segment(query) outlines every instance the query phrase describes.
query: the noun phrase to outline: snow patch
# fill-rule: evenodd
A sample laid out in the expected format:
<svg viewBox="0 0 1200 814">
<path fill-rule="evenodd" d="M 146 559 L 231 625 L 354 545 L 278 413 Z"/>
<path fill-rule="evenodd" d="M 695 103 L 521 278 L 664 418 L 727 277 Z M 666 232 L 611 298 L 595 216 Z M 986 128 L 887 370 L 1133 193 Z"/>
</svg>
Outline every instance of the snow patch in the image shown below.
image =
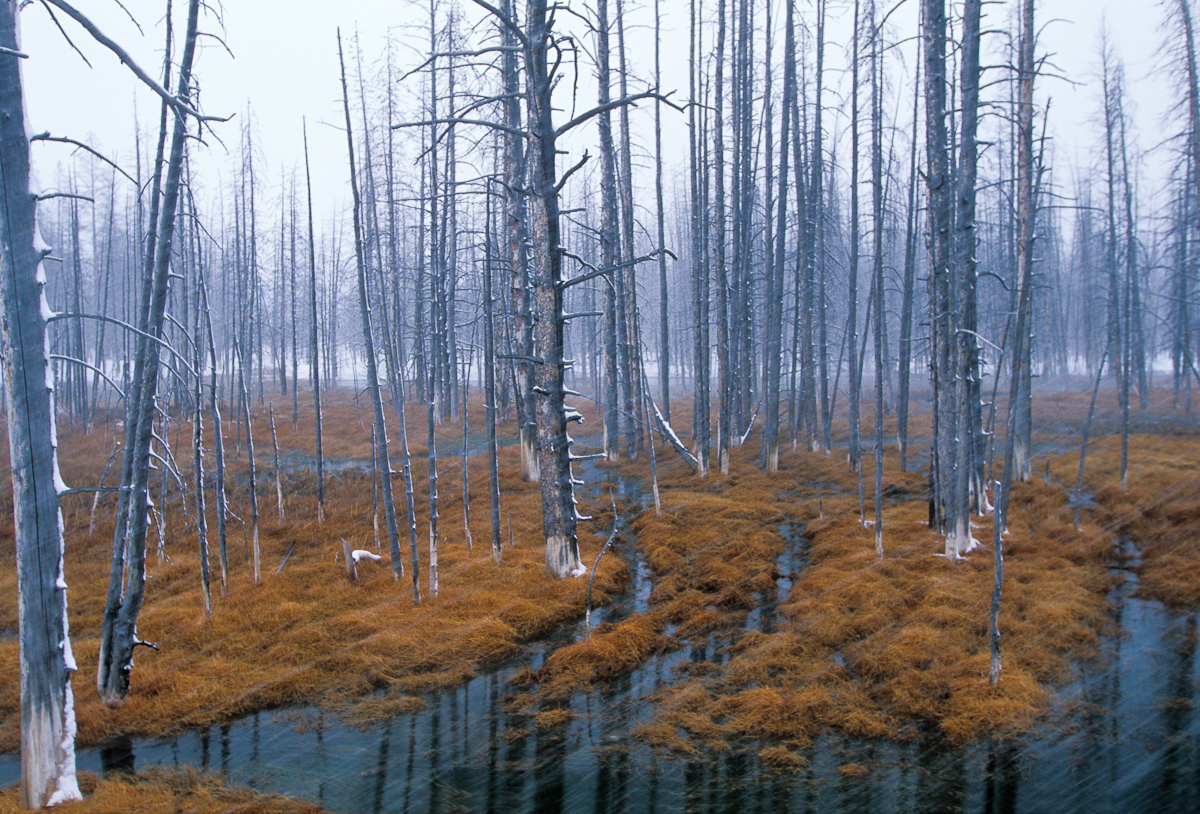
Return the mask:
<svg viewBox="0 0 1200 814">
<path fill-rule="evenodd" d="M 39 298 L 39 304 L 40 314 L 43 320 L 49 321 L 58 315 L 49 306 L 43 291 Z M 39 269 L 41 269 L 43 265 L 39 265 Z M 44 274 L 43 279 L 42 282 L 44 286 Z"/>
<path fill-rule="evenodd" d="M 56 454 L 53 458 L 52 473 L 53 483 L 57 494 L 61 495 L 70 490 L 65 483 L 61 475 Z"/>
<path fill-rule="evenodd" d="M 63 650 L 64 666 L 68 672 L 78 672 L 78 665 L 73 655 L 73 651 L 70 642 L 69 638 L 65 638 L 63 644 Z"/>
<path fill-rule="evenodd" d="M 63 713 L 63 738 L 60 745 L 58 760 L 56 789 L 47 800 L 48 807 L 71 801 L 79 801 L 83 799 L 77 780 L 75 771 L 76 763 L 75 752 L 76 728 L 73 693 L 69 679 L 65 687 Z"/>
</svg>

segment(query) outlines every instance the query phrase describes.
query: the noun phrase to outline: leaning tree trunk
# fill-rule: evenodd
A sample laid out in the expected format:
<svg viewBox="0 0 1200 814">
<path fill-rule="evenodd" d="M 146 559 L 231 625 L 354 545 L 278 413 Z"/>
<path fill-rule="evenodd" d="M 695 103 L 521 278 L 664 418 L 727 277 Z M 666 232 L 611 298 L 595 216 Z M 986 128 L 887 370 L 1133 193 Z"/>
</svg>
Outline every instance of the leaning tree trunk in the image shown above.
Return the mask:
<svg viewBox="0 0 1200 814">
<path fill-rule="evenodd" d="M 129 480 L 122 485 L 128 489 L 127 523 L 120 523 L 115 537 L 110 585 L 102 622 L 97 686 L 102 701 L 109 706 L 120 704 L 128 694 L 133 651 L 139 643 L 136 626 L 144 595 L 144 560 L 147 523 L 149 463 L 161 346 L 143 335 L 135 365 L 135 379 L 140 378 L 140 391 L 130 414 L 132 426 L 128 428 L 132 466 Z M 149 334 L 155 341 L 162 336 L 170 277 L 170 262 L 187 127 L 186 115 L 176 112 L 155 248 L 153 287 L 147 310 Z M 189 2 L 187 32 L 179 71 L 178 98 L 186 104 L 191 94 L 191 70 L 198 24 L 199 0 Z M 123 525 L 126 533 L 119 535 Z"/>
<path fill-rule="evenodd" d="M 12 484 L 17 569 L 20 664 L 22 806 L 33 809 L 81 797 L 75 778 L 74 732 L 75 724 L 70 673 L 76 670 L 69 642 L 65 582 L 63 578 L 63 543 L 51 374 L 46 333 L 45 279 L 35 222 L 35 200 L 29 188 L 29 143 L 25 127 L 16 0 L 5 0 L 0 12 L 0 84 L 0 188 L 5 206 L 0 221 L 0 350 L 3 360 Z"/>
</svg>

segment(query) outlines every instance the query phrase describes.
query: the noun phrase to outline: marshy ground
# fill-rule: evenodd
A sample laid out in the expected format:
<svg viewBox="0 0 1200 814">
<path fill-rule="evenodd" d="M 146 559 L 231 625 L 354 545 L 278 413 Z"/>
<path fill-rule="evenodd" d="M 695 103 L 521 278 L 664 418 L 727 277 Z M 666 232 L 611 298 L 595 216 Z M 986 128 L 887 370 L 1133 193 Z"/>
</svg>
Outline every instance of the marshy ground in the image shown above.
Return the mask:
<svg viewBox="0 0 1200 814">
<path fill-rule="evenodd" d="M 1020 733 L 1042 720 L 1074 664 L 1092 656 L 1111 616 L 1106 602 L 1121 556 L 1118 539 L 1138 543 L 1138 593 L 1178 608 L 1200 607 L 1200 435 L 1193 417 L 1172 407 L 1169 393 L 1154 392 L 1150 408 L 1136 414 L 1127 488 L 1118 483 L 1120 436 L 1114 435 L 1115 397 L 1103 393 L 1087 462 L 1082 529 L 1075 532 L 1072 500 L 1089 392 L 1041 393 L 1036 401 L 1034 482 L 1016 486 L 1005 540 L 1006 578 L 1002 613 L 1004 675 L 998 687 L 988 686 L 987 628 L 992 576 L 991 519 L 976 518 L 979 549 L 957 564 L 940 557 L 942 541 L 928 529 L 924 472 L 901 473 L 894 443 L 885 448 L 884 558 L 874 555 L 874 530 L 860 523 L 858 481 L 838 446 L 832 455 L 785 450 L 778 475 L 758 473 L 756 432 L 734 456 L 730 473 L 697 480 L 670 449 L 656 453 L 663 509 L 618 500 L 627 538 L 649 570 L 651 588 L 645 607 L 558 648 L 538 668 L 517 674 L 511 704 L 526 710 L 529 731 L 552 729 L 570 720 L 569 697 L 632 671 L 650 657 L 702 639 L 711 659 L 682 661 L 635 737 L 666 755 L 692 756 L 741 750 L 784 771 L 804 763 L 804 750 L 821 731 L 895 740 L 935 738 L 955 743 Z M 80 670 L 74 682 L 81 746 L 226 722 L 252 711 L 308 702 L 366 723 L 421 708 L 425 692 L 454 686 L 583 615 L 588 581 L 551 579 L 543 570 L 538 486 L 521 482 L 515 447 L 500 450 L 503 564 L 492 563 L 485 454 L 468 458 L 472 551 L 468 551 L 463 523 L 460 423 L 439 427 L 439 595 L 431 598 L 426 577 L 428 493 L 425 435 L 410 415 L 423 601 L 414 606 L 409 575 L 394 583 L 381 524 L 384 564 L 362 563 L 352 584 L 338 561 L 342 540 L 375 551 L 371 498 L 369 405 L 338 391 L 325 405 L 325 454 L 330 460 L 325 523 L 317 523 L 311 405 L 291 427 L 291 398 L 275 397 L 276 431 L 285 461 L 283 518 L 276 507 L 267 407 L 254 409 L 263 566 L 259 583 L 250 579 L 242 520 L 249 518 L 245 450 L 227 425 L 227 453 L 232 469 L 228 596 L 221 595 L 214 541 L 213 615 L 203 614 L 192 500 L 169 483 L 162 560 L 157 557 L 158 528 L 150 529 L 147 592 L 138 632 L 161 650 L 139 652 L 127 703 L 111 711 L 98 703 L 93 678 L 111 548 L 113 498 L 64 498 L 71 631 Z M 273 811 L 280 801 L 222 787 L 210 777 L 155 771 L 139 779 L 88 779 L 89 800 L 81 810 L 156 810 L 171 799 L 187 811 Z M 116 443 L 110 427 L 83 432 L 60 420 L 60 464 L 68 485 L 96 484 Z M 15 567 L 11 542 L 0 550 L 0 659 L 17 664 Z M 579 539 L 583 559 L 590 567 L 613 525 L 607 491 L 586 489 Z M 17 749 L 20 692 L 14 669 L 0 683 L 0 750 Z M 602 603 L 627 589 L 633 578 L 621 557 L 605 556 L 596 574 L 594 601 Z M 181 462 L 189 458 L 190 426 L 173 423 L 165 429 Z M 650 481 L 646 454 L 633 462 L 596 469 Z M 476 402 L 469 417 L 468 448 L 482 449 L 483 411 Z M 873 518 L 873 459 L 864 456 L 867 518 Z M 0 510 L 0 537 L 12 540 L 11 509 Z M 0 792 L 0 811 L 16 809 L 16 794 Z M 685 404 L 675 409 L 676 426 L 690 427 Z M 781 559 L 800 535 L 803 556 Z M 210 541 L 217 527 L 209 500 Z M 928 435 L 918 419 L 913 436 Z"/>
</svg>

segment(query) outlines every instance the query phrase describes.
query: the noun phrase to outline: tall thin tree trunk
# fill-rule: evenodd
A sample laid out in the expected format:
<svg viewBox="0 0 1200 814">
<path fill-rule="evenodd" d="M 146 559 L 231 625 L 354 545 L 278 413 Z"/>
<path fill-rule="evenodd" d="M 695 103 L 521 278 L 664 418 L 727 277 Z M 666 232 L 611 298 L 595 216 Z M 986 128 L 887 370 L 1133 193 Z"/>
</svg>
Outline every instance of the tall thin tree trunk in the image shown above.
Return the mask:
<svg viewBox="0 0 1200 814">
<path fill-rule="evenodd" d="M 859 154 L 860 150 L 859 97 L 861 21 L 859 0 L 855 0 L 853 15 L 853 43 L 851 51 L 851 64 L 852 87 L 851 93 L 850 222 L 847 313 L 846 329 L 848 333 L 847 346 L 849 350 L 848 392 L 849 398 L 849 461 L 853 470 L 861 472 L 861 427 L 860 404 L 861 379 L 855 354 L 858 334 L 858 284 L 860 251 L 859 194 Z"/>
<path fill-rule="evenodd" d="M 4 0 L 0 11 L 0 71 L 0 191 L 4 205 L 0 218 L 0 350 L 3 357 L 4 387 L 13 494 L 13 514 L 18 586 L 19 667 L 21 718 L 21 803 L 31 809 L 82 798 L 75 777 L 75 716 L 70 674 L 77 669 L 70 646 L 63 562 L 63 542 L 52 379 L 46 334 L 43 255 L 39 253 L 34 196 L 30 188 L 29 144 L 25 120 L 20 58 L 17 0 Z"/>
<path fill-rule="evenodd" d="M 670 368 L 671 362 L 670 347 L 668 282 L 666 252 L 660 252 L 658 256 L 660 291 L 660 323 L 659 376 L 664 419 L 670 421 Z M 666 247 L 664 208 L 661 116 L 662 99 L 655 99 L 655 188 L 658 249 Z M 660 55 L 661 47 L 661 17 L 659 0 L 654 1 L 655 20 L 654 71 L 654 82 L 656 89 L 660 89 L 661 75 Z"/>
<path fill-rule="evenodd" d="M 874 382 L 875 396 L 874 425 L 874 499 L 875 545 L 877 557 L 883 558 L 883 496 L 882 492 L 883 452 L 884 382 L 885 371 L 884 360 L 884 271 L 883 240 L 884 218 L 882 88 L 882 50 L 881 35 L 875 2 L 871 0 L 869 15 L 871 28 L 871 70 L 872 142 L 871 146 L 872 178 L 872 233 L 874 337 Z"/>
<path fill-rule="evenodd" d="M 897 440 L 900 452 L 900 471 L 908 470 L 908 441 L 909 401 L 913 343 L 912 330 L 916 267 L 918 163 L 917 159 L 920 83 L 920 63 L 918 60 L 917 75 L 914 83 L 912 131 L 905 243 L 904 276 L 900 319 L 899 374 L 897 405 Z"/>
<path fill-rule="evenodd" d="M 310 290 L 310 329 L 309 333 L 310 355 L 310 375 L 313 394 L 315 431 L 318 502 L 318 523 L 325 523 L 325 495 L 322 427 L 320 359 L 320 348 L 318 340 L 318 311 L 314 229 L 313 223 L 312 191 L 305 121 L 304 126 L 304 141 L 308 218 L 308 235 Z"/>
<path fill-rule="evenodd" d="M 338 43 L 352 196 L 356 262 L 363 337 L 367 366 L 367 386 L 371 394 L 374 411 L 374 420 L 379 468 L 382 473 L 381 484 L 394 580 L 399 580 L 402 572 L 394 502 L 391 485 L 391 471 L 387 432 L 376 362 L 370 303 L 367 294 L 367 273 L 364 262 L 364 251 L 360 213 L 361 201 L 358 185 L 345 69 L 339 28 Z M 414 603 L 420 603 L 419 595 L 414 594 Z"/>
<path fill-rule="evenodd" d="M 249 471 L 249 487 L 251 506 L 251 578 L 256 585 L 260 580 L 260 557 L 258 520 L 259 514 L 256 481 L 256 463 L 250 411 L 250 396 L 247 383 L 247 362 L 244 352 L 235 338 L 234 343 L 234 353 L 238 358 L 240 399 L 246 431 L 246 435 Z"/>
<path fill-rule="evenodd" d="M 715 227 L 713 260 L 716 274 L 717 338 L 717 352 L 719 377 L 718 450 L 718 467 L 722 474 L 728 474 L 732 447 L 733 376 L 730 369 L 729 280 L 726 252 L 726 231 L 724 113 L 724 71 L 726 30 L 726 1 L 719 0 L 715 81 L 713 168 L 715 182 L 713 219 Z"/>
<path fill-rule="evenodd" d="M 711 393 L 709 373 L 711 355 L 709 331 L 709 285 L 706 242 L 703 238 L 707 228 L 705 185 L 702 178 L 703 166 L 699 147 L 704 141 L 703 128 L 697 125 L 697 107 L 699 103 L 696 86 L 699 64 L 697 58 L 701 28 L 698 23 L 696 0 L 690 0 L 689 47 L 689 133 L 691 212 L 691 247 L 694 305 L 696 321 L 694 375 L 693 420 L 693 433 L 698 470 L 697 474 L 702 478 L 707 475 L 709 463 Z"/>
<path fill-rule="evenodd" d="M 1032 478 L 1031 419 L 1031 395 L 1033 262 L 1037 202 L 1034 198 L 1033 117 L 1033 91 L 1035 75 L 1034 50 L 1034 0 L 1022 0 L 1021 31 L 1018 72 L 1017 155 L 1017 328 L 1014 338 L 1013 365 L 1021 380 L 1016 396 L 1017 418 L 1015 428 L 1014 477 L 1026 482 Z"/>
</svg>

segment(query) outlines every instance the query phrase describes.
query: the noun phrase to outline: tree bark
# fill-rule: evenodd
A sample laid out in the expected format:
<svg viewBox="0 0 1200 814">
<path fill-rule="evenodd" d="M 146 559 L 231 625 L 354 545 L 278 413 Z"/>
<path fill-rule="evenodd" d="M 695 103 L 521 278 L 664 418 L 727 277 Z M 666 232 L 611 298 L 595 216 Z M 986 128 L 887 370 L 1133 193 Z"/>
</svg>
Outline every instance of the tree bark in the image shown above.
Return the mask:
<svg viewBox="0 0 1200 814">
<path fill-rule="evenodd" d="M 318 311 L 314 229 L 313 221 L 312 191 L 305 121 L 303 125 L 307 199 L 310 300 L 310 329 L 309 333 L 310 359 L 310 376 L 313 393 L 317 475 L 318 523 L 323 524 L 325 520 L 325 500 L 322 425 L 320 360 L 320 347 L 318 339 Z"/>
<path fill-rule="evenodd" d="M 132 451 L 130 477 L 121 484 L 129 489 L 129 502 L 125 529 L 120 522 L 114 540 L 114 552 L 109 589 L 102 625 L 97 685 L 101 699 L 109 706 L 119 705 L 128 694 L 133 650 L 138 643 L 136 625 L 144 594 L 144 564 L 148 501 L 149 453 L 152 436 L 160 355 L 160 343 L 141 337 L 134 375 L 140 381 L 126 437 Z M 162 337 L 169 284 L 171 255 L 188 119 L 183 114 L 176 113 L 155 245 L 153 285 L 147 309 L 147 333 L 156 339 Z M 191 71 L 197 32 L 199 0 L 190 0 L 187 29 L 179 71 L 178 96 L 186 105 L 191 96 Z"/>
<path fill-rule="evenodd" d="M 9 53 L 0 53 L 0 191 L 5 208 L 0 219 L 0 351 L 3 358 L 18 585 L 21 721 L 21 797 L 24 808 L 36 808 L 82 798 L 75 779 L 75 721 L 70 673 L 77 670 L 70 647 L 63 562 L 63 542 L 59 492 L 62 487 L 57 461 L 53 390 L 46 325 L 45 276 L 42 264 L 45 254 L 36 231 L 35 199 L 30 189 L 29 143 L 26 128 L 20 60 L 19 12 L 17 0 L 5 0 L 0 7 L 0 45 Z"/>
<path fill-rule="evenodd" d="M 531 210 L 533 256 L 531 266 L 533 290 L 534 352 L 540 363 L 535 367 L 533 391 L 537 394 L 536 415 L 539 451 L 546 567 L 559 578 L 583 572 L 576 533 L 576 515 L 564 388 L 562 281 L 558 192 L 556 170 L 557 151 L 552 102 L 552 80 L 549 51 L 554 42 L 546 0 L 530 0 L 528 7 L 526 53 L 529 89 L 529 122 L 538 147 Z"/>
</svg>

